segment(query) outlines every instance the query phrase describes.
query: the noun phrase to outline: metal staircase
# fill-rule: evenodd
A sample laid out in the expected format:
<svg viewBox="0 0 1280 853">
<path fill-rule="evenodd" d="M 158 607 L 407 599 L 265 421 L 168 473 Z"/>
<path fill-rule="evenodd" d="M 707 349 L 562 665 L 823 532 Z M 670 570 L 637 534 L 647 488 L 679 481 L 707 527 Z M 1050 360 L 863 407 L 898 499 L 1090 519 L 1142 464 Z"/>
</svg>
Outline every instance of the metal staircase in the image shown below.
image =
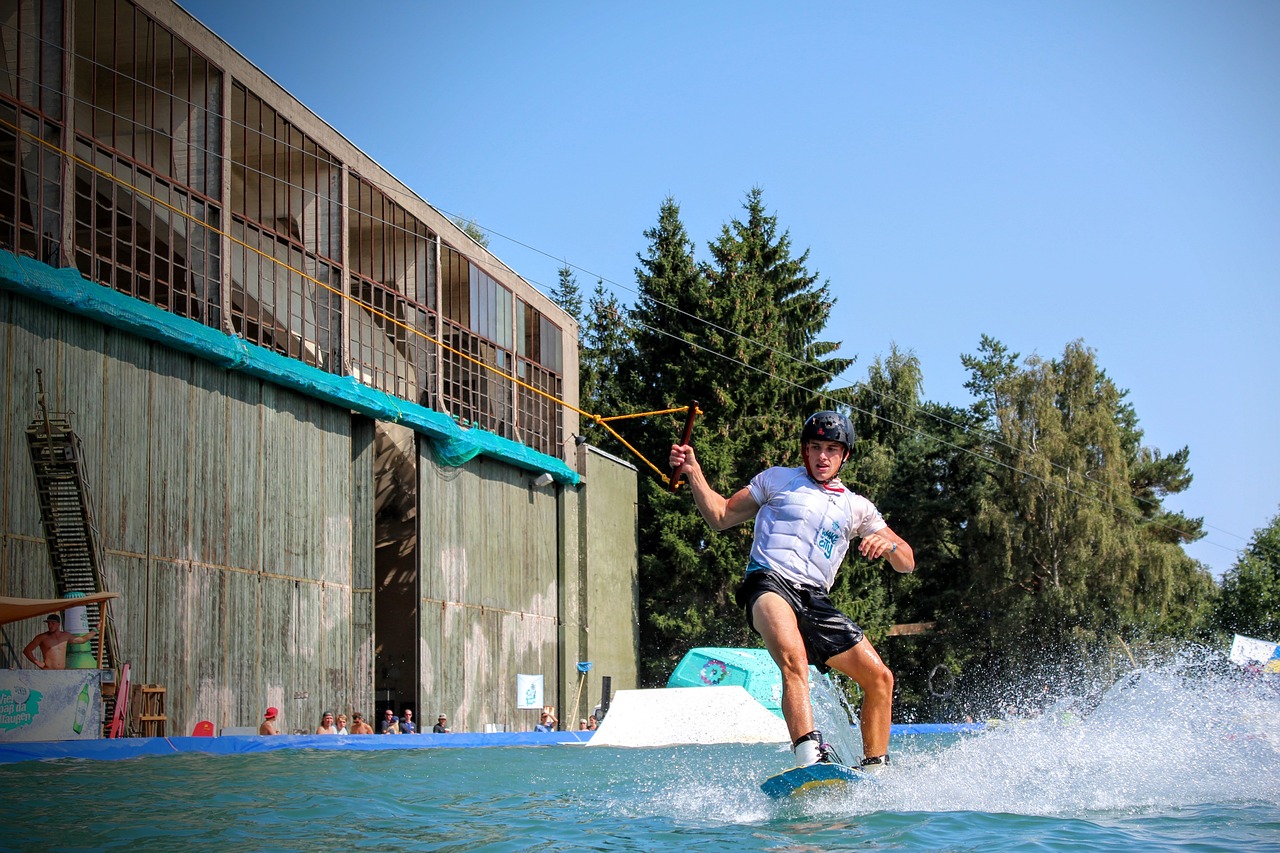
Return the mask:
<svg viewBox="0 0 1280 853">
<path fill-rule="evenodd" d="M 38 369 L 40 415 L 27 427 L 26 434 L 31 461 L 34 470 L 42 520 L 57 596 L 66 597 L 70 592 L 91 593 L 108 591 L 103 575 L 103 556 L 98 529 L 95 523 L 84 466 L 82 444 L 63 413 L 50 413 L 46 406 L 43 386 Z M 113 621 L 105 609 L 105 603 L 92 602 L 85 605 L 89 623 L 102 636 L 100 668 L 116 671 L 118 650 Z M 104 719 L 111 720 L 116 697 L 104 695 Z M 75 606 L 73 598 L 67 606 Z"/>
</svg>

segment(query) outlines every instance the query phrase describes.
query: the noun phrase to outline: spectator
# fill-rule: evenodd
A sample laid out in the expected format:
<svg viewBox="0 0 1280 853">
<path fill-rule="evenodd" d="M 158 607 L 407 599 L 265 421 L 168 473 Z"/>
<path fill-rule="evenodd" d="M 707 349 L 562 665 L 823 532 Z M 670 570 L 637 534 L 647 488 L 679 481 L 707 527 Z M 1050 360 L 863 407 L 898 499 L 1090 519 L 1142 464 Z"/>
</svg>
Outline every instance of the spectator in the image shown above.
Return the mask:
<svg viewBox="0 0 1280 853">
<path fill-rule="evenodd" d="M 400 732 L 399 724 L 399 720 L 393 713 L 392 709 L 388 708 L 384 710 L 384 716 L 380 723 L 380 733 L 385 735 L 388 734 L 396 734 Z"/>
<path fill-rule="evenodd" d="M 553 709 L 549 706 L 542 711 L 540 722 L 535 728 L 535 732 L 555 732 L 558 721 L 553 714 Z"/>
<path fill-rule="evenodd" d="M 371 734 L 375 733 L 373 729 L 364 719 L 362 713 L 357 711 L 352 713 L 352 723 L 350 731 L 352 735 Z"/>
<path fill-rule="evenodd" d="M 406 709 L 403 713 L 403 718 L 400 723 L 400 732 L 404 734 L 417 734 L 418 732 L 415 724 L 412 719 L 413 713 L 411 709 Z"/>
<path fill-rule="evenodd" d="M 593 731 L 597 730 L 597 722 L 596 717 L 593 715 L 587 718 L 587 726 L 588 730 Z"/>
<path fill-rule="evenodd" d="M 588 730 L 588 723 L 587 718 L 582 718 L 579 722 L 579 730 L 584 731 Z"/>
<path fill-rule="evenodd" d="M 66 666 L 67 643 L 74 644 L 84 643 L 96 636 L 96 630 L 91 628 L 86 634 L 74 635 L 62 629 L 61 617 L 57 613 L 46 616 L 47 630 L 37 635 L 24 649 L 23 654 L 40 669 L 55 670 L 64 670 Z M 33 653 L 36 649 L 40 650 L 42 659 L 38 660 Z"/>
<path fill-rule="evenodd" d="M 337 718 L 337 734 L 342 735 L 348 735 L 349 733 L 347 726 L 347 718 L 345 714 L 339 714 Z"/>
<path fill-rule="evenodd" d="M 277 721 L 279 713 L 277 707 L 268 707 L 264 714 L 264 719 L 259 728 L 259 735 L 277 735 L 280 733 L 277 727 Z"/>
<path fill-rule="evenodd" d="M 439 714 L 437 723 L 432 728 L 433 733 L 447 733 L 450 731 L 447 727 L 447 719 L 445 714 Z"/>
<path fill-rule="evenodd" d="M 335 735 L 339 733 L 335 723 L 333 712 L 327 711 L 322 716 L 321 721 L 316 730 L 316 734 L 330 734 Z"/>
</svg>

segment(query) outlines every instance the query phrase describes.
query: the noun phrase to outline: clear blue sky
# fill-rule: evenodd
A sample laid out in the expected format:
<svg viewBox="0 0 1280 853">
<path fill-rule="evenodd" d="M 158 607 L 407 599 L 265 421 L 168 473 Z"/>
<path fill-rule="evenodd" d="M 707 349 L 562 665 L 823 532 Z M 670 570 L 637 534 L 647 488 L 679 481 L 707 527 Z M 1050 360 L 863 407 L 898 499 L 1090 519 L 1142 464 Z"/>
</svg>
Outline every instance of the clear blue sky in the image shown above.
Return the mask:
<svg viewBox="0 0 1280 853">
<path fill-rule="evenodd" d="M 185 0 L 184 7 L 427 201 L 490 230 L 493 252 L 546 291 L 567 260 L 587 294 L 602 277 L 625 303 L 634 298 L 636 257 L 666 195 L 674 196 L 701 257 L 753 185 L 839 299 L 827 336 L 855 358 L 854 380 L 895 342 L 921 358 L 927 399 L 961 405 L 970 403 L 959 358 L 988 333 L 1021 354 L 1056 357 L 1071 340 L 1082 339 L 1135 406 L 1147 443 L 1168 453 L 1189 444 L 1194 485 L 1168 505 L 1205 519 L 1210 535 L 1187 551 L 1222 574 L 1250 537 L 1280 511 L 1280 6 L 1272 0 L 871 3 L 590 2 L 352 3 L 347 0 Z"/>
</svg>

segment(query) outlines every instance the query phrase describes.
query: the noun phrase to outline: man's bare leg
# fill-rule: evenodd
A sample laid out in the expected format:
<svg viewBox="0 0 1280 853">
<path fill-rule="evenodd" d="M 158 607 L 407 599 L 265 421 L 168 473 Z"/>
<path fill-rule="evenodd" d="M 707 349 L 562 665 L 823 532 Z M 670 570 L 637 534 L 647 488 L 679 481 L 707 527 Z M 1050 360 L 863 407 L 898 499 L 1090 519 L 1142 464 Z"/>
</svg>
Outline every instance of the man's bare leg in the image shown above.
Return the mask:
<svg viewBox="0 0 1280 853">
<path fill-rule="evenodd" d="M 852 678 L 863 689 L 864 697 L 860 714 L 864 753 L 867 758 L 887 755 L 890 732 L 894 678 L 892 673 L 885 665 L 867 638 L 852 647 L 828 660 L 827 665 Z"/>
<path fill-rule="evenodd" d="M 752 622 L 782 674 L 782 710 L 792 742 L 813 731 L 813 717 L 808 684 L 808 658 L 794 612 L 786 601 L 777 593 L 765 592 L 755 602 L 752 609 Z"/>
</svg>

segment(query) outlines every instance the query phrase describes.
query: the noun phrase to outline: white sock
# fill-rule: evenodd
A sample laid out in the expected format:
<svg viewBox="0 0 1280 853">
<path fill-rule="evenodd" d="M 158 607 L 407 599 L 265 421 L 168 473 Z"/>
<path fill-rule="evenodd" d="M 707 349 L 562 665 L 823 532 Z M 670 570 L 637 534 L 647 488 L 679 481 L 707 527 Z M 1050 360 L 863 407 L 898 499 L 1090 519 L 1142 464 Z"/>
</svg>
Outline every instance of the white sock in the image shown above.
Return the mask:
<svg viewBox="0 0 1280 853">
<path fill-rule="evenodd" d="M 797 762 L 797 766 L 806 766 L 818 763 L 820 757 L 819 746 L 820 741 L 813 739 L 808 739 L 794 746 L 793 749 Z"/>
</svg>

